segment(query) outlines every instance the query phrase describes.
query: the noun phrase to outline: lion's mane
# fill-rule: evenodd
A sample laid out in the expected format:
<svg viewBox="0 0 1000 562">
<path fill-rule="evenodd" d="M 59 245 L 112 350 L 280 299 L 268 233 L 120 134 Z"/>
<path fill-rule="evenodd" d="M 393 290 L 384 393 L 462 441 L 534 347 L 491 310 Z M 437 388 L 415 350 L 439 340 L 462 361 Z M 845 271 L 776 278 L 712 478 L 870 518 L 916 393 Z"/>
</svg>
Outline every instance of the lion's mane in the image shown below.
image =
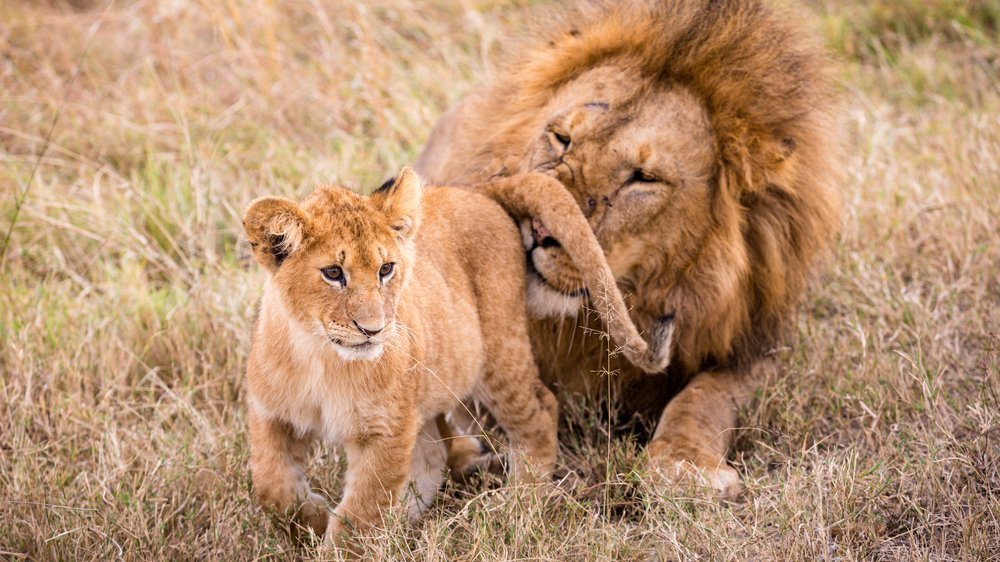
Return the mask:
<svg viewBox="0 0 1000 562">
<path fill-rule="evenodd" d="M 637 300 L 675 302 L 678 309 L 678 359 L 688 374 L 711 363 L 737 365 L 753 361 L 776 345 L 804 289 L 819 253 L 828 246 L 839 225 L 839 199 L 835 186 L 840 180 L 842 147 L 838 95 L 830 62 L 796 13 L 755 0 L 652 0 L 631 2 L 593 2 L 542 18 L 542 28 L 516 50 L 494 86 L 480 93 L 481 114 L 493 117 L 473 124 L 472 138 L 486 139 L 474 154 L 469 154 L 466 170 L 498 174 L 514 173 L 527 141 L 525 130 L 560 86 L 601 63 L 620 65 L 651 88 L 658 83 L 681 83 L 703 99 L 709 115 L 715 146 L 713 217 L 693 217 L 689 220 L 711 220 L 716 234 L 682 272 L 666 272 L 634 287 Z"/>
</svg>

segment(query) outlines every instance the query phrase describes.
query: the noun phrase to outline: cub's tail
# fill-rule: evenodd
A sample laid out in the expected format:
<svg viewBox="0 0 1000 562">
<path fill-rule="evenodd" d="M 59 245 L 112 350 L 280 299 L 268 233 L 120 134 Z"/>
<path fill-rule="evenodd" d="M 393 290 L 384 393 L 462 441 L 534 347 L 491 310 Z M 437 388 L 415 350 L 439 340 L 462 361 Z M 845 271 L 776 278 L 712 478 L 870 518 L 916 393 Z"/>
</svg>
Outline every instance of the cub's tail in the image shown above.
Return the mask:
<svg viewBox="0 0 1000 562">
<path fill-rule="evenodd" d="M 660 373 L 669 365 L 674 323 L 674 314 L 664 315 L 651 326 L 648 340 L 642 338 L 630 318 L 622 295 L 597 239 L 573 198 L 557 180 L 541 174 L 522 174 L 468 187 L 493 199 L 518 219 L 528 217 L 539 219 L 558 241 L 574 263 L 587 288 L 593 305 L 605 324 L 612 339 L 631 363 L 647 373 Z"/>
</svg>

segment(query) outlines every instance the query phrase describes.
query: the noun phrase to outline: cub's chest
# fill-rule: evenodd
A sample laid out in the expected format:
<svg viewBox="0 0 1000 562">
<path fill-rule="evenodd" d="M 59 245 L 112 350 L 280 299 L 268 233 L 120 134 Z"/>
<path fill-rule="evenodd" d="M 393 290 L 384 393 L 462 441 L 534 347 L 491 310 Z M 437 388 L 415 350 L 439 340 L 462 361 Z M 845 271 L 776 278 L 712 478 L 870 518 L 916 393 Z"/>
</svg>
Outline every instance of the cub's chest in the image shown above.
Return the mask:
<svg viewBox="0 0 1000 562">
<path fill-rule="evenodd" d="M 342 444 L 346 442 L 365 440 L 374 435 L 386 435 L 392 433 L 400 418 L 399 399 L 393 396 L 392 388 L 381 388 L 370 380 L 366 380 L 363 373 L 358 374 L 332 368 L 321 361 L 308 361 L 298 363 L 296 371 L 281 388 L 276 388 L 266 396 L 257 397 L 258 402 L 270 416 L 277 417 L 290 424 L 302 435 L 311 434 L 331 444 Z"/>
</svg>

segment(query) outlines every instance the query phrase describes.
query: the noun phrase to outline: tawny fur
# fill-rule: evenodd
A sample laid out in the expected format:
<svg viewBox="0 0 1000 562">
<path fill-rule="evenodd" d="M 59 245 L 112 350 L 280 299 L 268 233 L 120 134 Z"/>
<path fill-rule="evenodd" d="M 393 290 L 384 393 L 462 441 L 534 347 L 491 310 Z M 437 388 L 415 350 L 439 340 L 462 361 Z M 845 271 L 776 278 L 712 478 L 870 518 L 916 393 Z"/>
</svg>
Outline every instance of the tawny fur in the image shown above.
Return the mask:
<svg viewBox="0 0 1000 562">
<path fill-rule="evenodd" d="M 553 394 L 542 384 L 532 355 L 525 298 L 526 267 L 516 226 L 500 206 L 479 194 L 441 186 L 424 190 L 414 173 L 405 169 L 391 185 L 365 198 L 341 187 L 322 187 L 300 203 L 278 198 L 261 198 L 249 207 L 243 221 L 257 261 L 269 271 L 247 369 L 252 474 L 255 492 L 263 504 L 279 511 L 294 510 L 305 525 L 338 538 L 347 528 L 375 525 L 403 494 L 408 479 L 416 480 L 417 507 L 428 504 L 436 479 L 420 475 L 437 467 L 432 458 L 442 414 L 470 396 L 483 401 L 507 432 L 514 452 L 514 475 L 520 478 L 545 478 L 555 464 L 557 407 Z M 638 338 L 599 246 L 571 198 L 556 181 L 538 174 L 499 180 L 486 189 L 543 214 L 543 201 L 562 214 L 549 217 L 592 283 L 612 290 L 599 289 L 603 316 L 620 325 L 623 337 Z M 348 462 L 345 492 L 328 526 L 325 500 L 309 488 L 303 464 L 310 441 L 317 439 L 343 446 Z"/>
<path fill-rule="evenodd" d="M 434 182 L 471 182 L 534 170 L 559 178 L 584 211 L 629 302 L 633 319 L 641 329 L 666 313 L 676 314 L 674 360 L 660 383 L 639 380 L 637 371 L 614 361 L 623 409 L 644 411 L 654 417 L 678 387 L 690 383 L 677 398 L 695 404 L 694 410 L 720 415 L 692 417 L 690 407 L 665 410 L 651 450 L 656 464 L 689 463 L 706 470 L 729 470 L 724 461 L 738 400 L 763 368 L 756 365 L 779 342 L 820 253 L 828 246 L 838 228 L 841 133 L 830 63 L 804 27 L 802 16 L 755 0 L 650 0 L 626 2 L 595 2 L 539 19 L 544 29 L 513 54 L 493 84 L 458 103 L 441 118 L 416 166 Z M 579 332 L 580 325 L 598 333 L 602 326 L 586 318 L 535 322 L 532 332 L 544 379 L 570 394 L 605 387 L 592 372 L 608 365 L 603 342 Z M 534 266 L 555 288 L 570 290 L 580 279 L 559 248 L 530 248 Z M 694 384 L 711 372 L 712 384 Z"/>
</svg>

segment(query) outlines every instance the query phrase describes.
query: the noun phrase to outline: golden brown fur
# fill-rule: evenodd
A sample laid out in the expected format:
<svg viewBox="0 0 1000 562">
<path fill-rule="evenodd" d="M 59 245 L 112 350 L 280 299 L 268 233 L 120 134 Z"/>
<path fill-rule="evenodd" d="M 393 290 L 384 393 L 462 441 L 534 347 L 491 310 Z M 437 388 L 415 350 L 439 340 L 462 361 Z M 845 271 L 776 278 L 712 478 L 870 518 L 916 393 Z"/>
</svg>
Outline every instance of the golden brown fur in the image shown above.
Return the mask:
<svg viewBox="0 0 1000 562">
<path fill-rule="evenodd" d="M 247 370 L 252 475 L 256 494 L 265 506 L 278 510 L 297 509 L 301 521 L 320 533 L 328 528 L 325 499 L 311 491 L 302 466 L 310 442 L 316 438 L 345 447 L 348 462 L 345 491 L 327 531 L 338 538 L 347 525 L 362 527 L 378 523 L 386 510 L 402 496 L 407 478 L 415 481 L 412 515 L 430 500 L 439 481 L 432 472 L 444 462 L 433 454 L 441 415 L 471 395 L 484 402 L 507 432 L 515 455 L 515 477 L 544 477 L 552 469 L 556 455 L 556 400 L 540 381 L 531 350 L 525 294 L 525 263 L 517 230 L 501 206 L 477 193 L 442 187 L 424 190 L 415 174 L 405 169 L 396 180 L 366 198 L 341 187 L 321 187 L 300 204 L 280 198 L 261 198 L 249 207 L 243 221 L 257 261 L 271 273 L 263 296 Z M 499 180 L 485 190 L 503 195 L 510 205 L 548 217 L 583 270 L 605 318 L 615 325 L 626 354 L 650 370 L 663 369 L 669 357 L 669 324 L 656 333 L 661 339 L 649 349 L 630 323 L 614 279 L 584 218 L 558 182 L 538 174 Z M 521 454 L 531 470 L 520 467 Z"/>
<path fill-rule="evenodd" d="M 680 465 L 701 468 L 712 487 L 725 494 L 736 490 L 735 473 L 724 462 L 736 408 L 764 365 L 758 364 L 778 342 L 820 252 L 826 248 L 837 228 L 840 133 L 829 63 L 802 29 L 802 18 L 755 0 L 650 0 L 591 3 L 542 20 L 544 29 L 516 54 L 494 84 L 459 102 L 442 117 L 416 166 L 433 181 L 472 182 L 535 170 L 559 178 L 587 216 L 630 303 L 633 319 L 640 328 L 667 314 L 676 314 L 675 356 L 666 377 L 646 381 L 625 365 L 619 381 L 622 406 L 656 416 L 679 386 L 684 388 L 662 415 L 650 452 L 655 466 L 670 474 Z M 566 393 L 590 393 L 594 370 L 604 362 L 603 343 L 578 331 L 578 323 L 597 329 L 587 319 L 535 321 L 533 335 L 544 378 Z M 528 247 L 532 263 L 548 287 L 567 292 L 579 282 L 573 267 L 557 247 Z"/>
</svg>

